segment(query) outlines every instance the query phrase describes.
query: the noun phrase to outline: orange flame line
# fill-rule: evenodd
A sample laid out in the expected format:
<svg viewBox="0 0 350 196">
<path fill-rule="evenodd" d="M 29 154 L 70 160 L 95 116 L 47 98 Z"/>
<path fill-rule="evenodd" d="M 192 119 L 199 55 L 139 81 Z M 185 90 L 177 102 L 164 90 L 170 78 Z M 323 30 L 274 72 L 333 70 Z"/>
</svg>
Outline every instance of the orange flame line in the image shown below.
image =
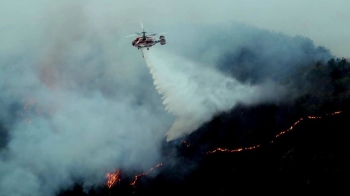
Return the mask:
<svg viewBox="0 0 350 196">
<path fill-rule="evenodd" d="M 230 149 L 218 148 L 214 150 L 206 152 L 206 154 L 210 154 L 218 152 L 229 152 L 231 153 L 244 151 L 248 150 L 252 150 L 258 148 L 259 148 L 263 145 L 258 144 L 253 146 L 236 148 L 237 149 Z M 107 173 L 106 177 L 108 178 L 108 180 L 107 184 L 110 189 L 117 181 L 120 181 L 120 172 L 118 169 L 114 174 Z M 162 163 L 161 163 L 153 167 L 147 172 L 142 173 L 138 174 L 134 177 L 134 180 L 129 184 L 134 187 L 136 183 L 139 178 L 139 177 L 147 175 L 156 168 L 160 167 L 164 164 Z M 294 129 L 294 127 L 304 120 L 304 118 L 301 118 L 295 122 L 290 128 L 284 131 L 282 131 L 275 135 L 276 139 L 277 138 L 281 136 Z M 319 116 L 307 116 L 308 119 L 320 119 L 323 117 Z M 338 111 L 325 115 L 336 115 L 341 113 L 343 111 Z M 189 145 L 185 139 L 181 142 L 186 145 L 187 147 L 191 146 Z M 268 144 L 273 144 L 275 140 L 271 140 Z"/>
<path fill-rule="evenodd" d="M 156 168 L 160 167 L 164 164 L 162 163 L 161 163 L 157 165 L 156 166 L 151 168 L 148 172 L 141 173 L 135 176 L 133 182 L 129 185 L 134 186 L 135 186 L 135 185 L 139 177 L 147 175 Z"/>
<path fill-rule="evenodd" d="M 210 154 L 218 152 L 228 152 L 232 153 L 235 152 L 239 152 L 247 150 L 252 150 L 261 147 L 260 143 L 259 145 L 256 145 L 248 147 L 242 147 L 234 149 L 228 149 L 218 148 L 214 150 L 210 151 L 209 151 L 205 154 Z M 285 134 L 290 131 L 294 129 L 294 127 L 300 123 L 300 122 L 304 120 L 304 118 L 301 118 L 295 122 L 290 128 L 275 135 L 276 138 L 280 137 L 280 136 Z M 323 117 L 319 116 L 307 116 L 308 119 L 320 119 Z M 325 114 L 328 116 L 329 115 L 336 115 L 341 113 L 343 111 L 337 111 L 329 114 Z M 275 142 L 272 140 L 268 143 L 272 144 Z"/>
<path fill-rule="evenodd" d="M 120 170 L 118 170 L 113 173 L 107 173 L 106 176 L 107 180 L 108 178 L 107 183 L 107 185 L 109 189 L 114 185 L 115 185 L 115 183 L 120 181 L 121 180 L 120 177 L 121 173 Z"/>
</svg>

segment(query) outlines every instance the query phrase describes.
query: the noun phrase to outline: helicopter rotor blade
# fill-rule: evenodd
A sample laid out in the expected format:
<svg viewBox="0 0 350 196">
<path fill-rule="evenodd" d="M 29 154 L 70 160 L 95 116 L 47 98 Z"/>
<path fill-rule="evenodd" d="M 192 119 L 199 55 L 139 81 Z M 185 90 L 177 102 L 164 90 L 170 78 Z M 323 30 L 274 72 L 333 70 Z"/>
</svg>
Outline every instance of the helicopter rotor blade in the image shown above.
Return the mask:
<svg viewBox="0 0 350 196">
<path fill-rule="evenodd" d="M 135 36 L 139 34 L 134 34 L 126 36 L 126 38 L 129 37 Z"/>
<path fill-rule="evenodd" d="M 167 34 L 167 32 L 163 32 L 161 33 L 157 33 L 162 35 L 163 34 Z"/>
<path fill-rule="evenodd" d="M 158 33 L 147 35 L 148 36 L 154 36 L 159 34 L 163 35 L 161 34 L 166 34 L 168 32 L 161 32 L 163 33 Z"/>
</svg>

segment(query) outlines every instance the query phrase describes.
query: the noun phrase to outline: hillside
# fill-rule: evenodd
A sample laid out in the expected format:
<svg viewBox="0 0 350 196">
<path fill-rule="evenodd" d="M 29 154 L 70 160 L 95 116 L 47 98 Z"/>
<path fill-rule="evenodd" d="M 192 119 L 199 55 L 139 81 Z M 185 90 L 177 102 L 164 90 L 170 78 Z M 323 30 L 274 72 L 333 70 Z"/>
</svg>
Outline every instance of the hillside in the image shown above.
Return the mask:
<svg viewBox="0 0 350 196">
<path fill-rule="evenodd" d="M 306 93 L 295 101 L 287 104 L 267 104 L 247 107 L 239 105 L 230 112 L 218 115 L 210 122 L 204 125 L 186 139 L 163 144 L 164 161 L 161 166 L 153 169 L 158 172 L 142 175 L 135 180 L 134 174 L 126 173 L 120 176 L 120 181 L 116 182 L 111 188 L 97 186 L 91 189 L 89 193 L 84 193 L 77 185 L 75 190 L 63 192 L 58 195 L 118 195 L 122 193 L 126 195 L 167 194 L 212 194 L 221 195 L 235 194 L 239 191 L 251 192 L 257 189 L 271 193 L 279 193 L 283 190 L 288 191 L 306 191 L 341 190 L 347 191 L 350 158 L 347 132 L 350 128 L 349 73 L 350 64 L 344 59 L 330 59 L 326 64 L 316 63 L 304 74 L 305 80 L 310 85 L 304 88 Z M 228 150 L 222 152 L 214 150 L 219 148 Z M 133 186 L 129 184 L 135 182 Z"/>
</svg>

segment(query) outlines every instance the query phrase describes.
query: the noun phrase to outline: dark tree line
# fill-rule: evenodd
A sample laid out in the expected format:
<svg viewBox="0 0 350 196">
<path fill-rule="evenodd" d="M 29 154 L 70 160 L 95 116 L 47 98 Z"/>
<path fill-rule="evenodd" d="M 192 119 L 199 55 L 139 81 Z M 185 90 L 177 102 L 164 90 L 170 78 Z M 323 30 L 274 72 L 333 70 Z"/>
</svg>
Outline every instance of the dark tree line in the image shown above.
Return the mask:
<svg viewBox="0 0 350 196">
<path fill-rule="evenodd" d="M 346 133 L 349 129 L 350 89 L 350 62 L 343 58 L 332 58 L 325 62 L 316 62 L 308 66 L 299 68 L 296 73 L 300 73 L 299 76 L 291 75 L 301 84 L 297 92 L 302 94 L 294 101 L 282 104 L 266 104 L 254 106 L 238 106 L 230 112 L 218 115 L 210 122 L 204 125 L 186 139 L 190 147 L 173 143 L 163 143 L 164 155 L 176 148 L 178 153 L 168 161 L 155 177 L 142 176 L 135 187 L 130 186 L 131 175 L 110 189 L 102 185 L 83 191 L 80 185 L 76 185 L 70 190 L 62 191 L 58 196 L 70 196 L 77 195 L 81 196 L 120 195 L 170 194 L 169 189 L 174 194 L 235 194 L 240 190 L 252 191 L 243 187 L 264 188 L 260 191 L 284 194 L 284 191 L 322 191 L 328 189 L 346 191 L 346 187 L 349 182 L 346 177 L 350 172 L 349 166 L 350 160 L 348 142 L 349 138 Z M 242 146 L 249 146 L 262 143 L 262 147 L 255 150 L 236 153 L 217 153 L 209 156 L 202 153 L 219 147 L 232 149 Z M 321 120 L 305 120 L 291 132 L 276 140 L 275 135 L 277 133 L 288 128 L 297 119 L 307 115 L 323 116 Z M 325 116 L 326 113 L 342 110 L 341 116 Z M 275 140 L 275 144 L 267 144 L 271 139 Z M 172 162 L 176 159 L 176 165 Z"/>
<path fill-rule="evenodd" d="M 283 194 L 292 190 L 320 190 L 326 187 L 335 188 L 344 188 L 348 180 L 343 180 L 349 173 L 348 167 L 350 160 L 347 144 L 348 138 L 346 133 L 349 129 L 350 93 L 350 62 L 344 58 L 337 58 L 332 56 L 329 50 L 322 46 L 316 47 L 311 39 L 301 36 L 290 37 L 279 33 L 274 33 L 264 30 L 258 30 L 244 25 L 231 31 L 221 31 L 213 27 L 217 32 L 208 33 L 212 37 L 199 33 L 200 39 L 193 40 L 183 43 L 190 48 L 195 46 L 199 47 L 186 56 L 201 60 L 206 59 L 205 55 L 207 49 L 218 44 L 218 48 L 225 48 L 219 54 L 216 67 L 220 70 L 242 82 L 249 82 L 253 84 L 258 84 L 270 79 L 284 86 L 290 90 L 290 96 L 287 102 L 264 104 L 249 106 L 239 105 L 228 112 L 218 115 L 211 121 L 205 124 L 185 139 L 189 147 L 183 144 L 181 140 L 163 144 L 163 154 L 168 158 L 164 160 L 164 165 L 156 176 L 142 176 L 135 187 L 129 186 L 134 174 L 125 174 L 126 177 L 110 189 L 103 185 L 97 185 L 84 191 L 81 184 L 77 184 L 69 190 L 63 190 L 57 195 L 62 196 L 142 195 L 157 194 L 199 194 L 203 193 L 229 195 L 237 194 L 237 190 L 250 191 L 249 186 L 254 190 L 261 190 L 261 186 L 272 192 Z M 287 129 L 297 120 L 308 115 L 323 116 L 320 120 L 305 120 L 290 133 L 284 135 L 272 144 L 268 143 L 281 131 Z M 259 149 L 237 153 L 219 153 L 210 155 L 204 153 L 219 147 L 232 149 L 251 145 L 262 144 Z M 324 115 L 335 111 L 343 111 L 340 116 L 328 116 Z M 214 42 L 209 47 L 206 41 L 205 46 L 201 46 L 203 39 Z M 169 155 L 175 149 L 177 153 Z"/>
<path fill-rule="evenodd" d="M 350 63 L 344 58 L 332 58 L 326 63 L 316 62 L 304 75 L 305 85 L 301 87 L 301 88 L 304 93 L 305 94 L 296 100 L 296 106 L 301 109 L 301 114 L 310 115 L 316 114 L 320 115 L 325 113 L 332 112 L 338 110 L 343 110 L 348 111 L 350 106 Z"/>
</svg>

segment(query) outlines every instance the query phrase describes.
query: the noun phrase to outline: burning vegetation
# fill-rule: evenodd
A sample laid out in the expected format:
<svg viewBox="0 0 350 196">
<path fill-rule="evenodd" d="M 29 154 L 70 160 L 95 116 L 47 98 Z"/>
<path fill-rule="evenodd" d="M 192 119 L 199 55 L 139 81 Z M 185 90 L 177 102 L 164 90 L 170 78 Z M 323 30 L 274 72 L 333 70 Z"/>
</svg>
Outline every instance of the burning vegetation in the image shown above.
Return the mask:
<svg viewBox="0 0 350 196">
<path fill-rule="evenodd" d="M 343 59 L 332 59 L 326 64 L 318 63 L 306 73 L 307 78 L 314 87 L 308 90 L 313 89 L 299 98 L 294 102 L 282 105 L 263 105 L 251 107 L 238 107 L 230 113 L 221 114 L 192 134 L 185 140 L 180 141 L 181 145 L 175 145 L 177 153 L 174 153 L 173 143 L 169 143 L 164 146 L 164 151 L 169 153 L 162 163 L 152 168 L 147 172 L 142 172 L 127 178 L 121 178 L 120 170 L 107 174 L 107 187 L 112 195 L 117 189 L 129 190 L 128 194 L 161 193 L 165 188 L 175 189 L 174 193 L 180 193 L 184 190 L 189 193 L 221 193 L 232 194 L 248 183 L 254 186 L 259 184 L 268 187 L 292 188 L 298 190 L 308 188 L 320 188 L 326 185 L 342 189 L 347 182 L 340 180 L 342 175 L 350 173 L 345 165 L 349 164 L 348 147 L 345 143 L 349 138 L 344 135 L 344 131 L 350 128 L 348 122 L 350 105 L 347 85 L 344 79 L 349 77 L 350 64 Z M 319 92 L 321 83 L 314 84 L 316 74 L 325 78 L 325 74 L 319 74 L 319 72 L 329 73 L 330 80 L 321 80 L 334 87 L 331 94 Z M 155 176 L 141 181 L 141 177 L 146 177 L 151 172 L 156 170 Z M 114 190 L 113 186 L 127 180 L 127 186 L 119 186 Z M 326 166 L 330 160 L 337 161 L 337 164 Z M 233 147 L 242 142 L 242 147 Z M 177 172 L 178 176 L 168 177 Z M 177 165 L 173 164 L 172 160 L 177 160 Z M 186 172 L 180 171 L 186 168 Z M 207 182 L 208 178 L 213 180 Z M 233 188 L 223 188 L 230 186 Z M 252 145 L 243 145 L 252 143 Z"/>
<path fill-rule="evenodd" d="M 62 196 L 75 195 L 95 196 L 110 195 L 131 195 L 206 194 L 234 194 L 241 190 L 249 192 L 246 187 L 264 187 L 269 189 L 271 193 L 280 189 L 288 190 L 301 190 L 305 189 L 318 190 L 328 187 L 338 190 L 345 189 L 350 182 L 347 177 L 350 173 L 349 167 L 350 161 L 348 142 L 350 138 L 347 133 L 350 128 L 350 62 L 344 58 L 331 58 L 328 50 L 322 47 L 314 47 L 312 41 L 299 37 L 288 39 L 281 35 L 275 35 L 277 40 L 282 40 L 286 47 L 292 46 L 287 51 L 298 51 L 296 56 L 291 55 L 284 58 L 277 58 L 284 55 L 280 51 L 280 45 L 271 46 L 276 40 L 260 38 L 270 38 L 271 34 L 258 32 L 259 37 L 251 40 L 270 40 L 266 42 L 242 43 L 244 47 L 226 51 L 221 51 L 217 68 L 243 83 L 251 82 L 255 84 L 270 78 L 293 92 L 286 102 L 258 104 L 251 106 L 237 105 L 230 111 L 216 115 L 211 121 L 204 124 L 189 136 L 163 144 L 162 149 L 163 160 L 159 164 L 144 171 L 129 171 L 118 168 L 113 172 L 100 174 L 107 180 L 86 190 L 83 182 L 68 190 L 63 190 L 56 195 Z M 4 108 L 2 112 L 9 116 L 0 120 L 0 145 L 5 155 L 1 157 L 1 161 L 7 159 L 6 152 L 9 141 L 8 125 L 20 121 L 32 126 L 38 116 L 51 115 L 53 110 L 42 107 L 38 101 L 31 97 L 21 100 L 7 101 L 13 105 Z M 42 169 L 33 163 L 23 163 L 30 170 L 36 171 Z M 46 181 L 44 175 L 39 172 L 31 176 Z M 260 55 L 262 51 L 268 51 L 272 46 L 274 52 Z M 4 100 L 8 99 L 5 87 L 13 88 L 5 85 Z M 108 83 L 105 90 L 114 87 Z M 88 137 L 77 139 L 95 140 Z M 225 40 L 227 45 L 231 44 L 229 39 Z M 90 77 L 80 84 L 86 84 Z M 101 85 L 93 80 L 92 84 Z M 84 71 L 78 73 L 84 76 Z M 53 86 L 44 82 L 49 87 Z M 73 80 L 66 83 L 74 83 Z M 97 77 L 96 81 L 102 78 Z"/>
</svg>

